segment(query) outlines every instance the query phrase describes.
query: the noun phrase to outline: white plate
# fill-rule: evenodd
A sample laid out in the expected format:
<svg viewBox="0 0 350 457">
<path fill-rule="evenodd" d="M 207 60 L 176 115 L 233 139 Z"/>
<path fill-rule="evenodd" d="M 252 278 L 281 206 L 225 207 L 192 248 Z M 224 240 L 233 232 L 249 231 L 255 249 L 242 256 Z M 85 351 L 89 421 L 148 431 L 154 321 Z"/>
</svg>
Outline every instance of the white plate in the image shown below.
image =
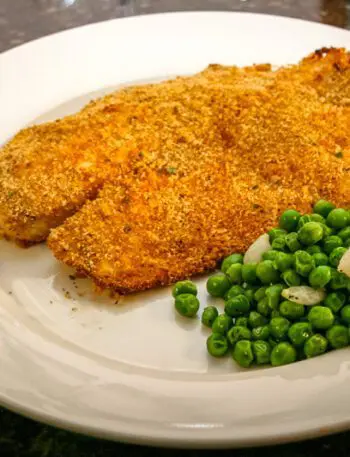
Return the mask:
<svg viewBox="0 0 350 457">
<path fill-rule="evenodd" d="M 197 320 L 192 321 L 176 318 L 168 289 L 157 290 L 124 299 L 117 307 L 109 297 L 99 298 L 92 293 L 89 280 L 69 280 L 70 271 L 58 264 L 44 245 L 22 250 L 2 241 L 0 247 L 0 402 L 7 407 L 40 420 L 74 430 L 109 438 L 171 446 L 207 447 L 255 445 L 310 437 L 348 428 L 350 423 L 350 350 L 337 351 L 322 357 L 282 368 L 241 371 L 229 360 L 222 362 L 208 359 L 205 348 L 206 332 Z M 159 15 L 116 20 L 80 28 L 41 39 L 0 55 L 0 144 L 26 124 L 47 113 L 42 120 L 65 114 L 77 108 L 95 92 L 118 85 L 198 71 L 210 63 L 247 65 L 256 62 L 271 62 L 278 65 L 294 62 L 317 48 L 330 45 L 350 47 L 350 32 L 303 21 L 259 15 L 227 13 L 186 13 Z M 206 303 L 203 278 L 200 283 L 202 304 Z"/>
</svg>

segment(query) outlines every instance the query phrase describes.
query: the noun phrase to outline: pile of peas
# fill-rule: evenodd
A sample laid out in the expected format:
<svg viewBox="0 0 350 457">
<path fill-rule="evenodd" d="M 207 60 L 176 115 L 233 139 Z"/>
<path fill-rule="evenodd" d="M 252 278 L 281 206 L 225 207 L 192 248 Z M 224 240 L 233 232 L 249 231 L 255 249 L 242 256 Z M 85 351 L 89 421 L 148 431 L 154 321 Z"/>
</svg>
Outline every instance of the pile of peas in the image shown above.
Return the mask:
<svg viewBox="0 0 350 457">
<path fill-rule="evenodd" d="M 224 259 L 221 265 L 221 272 L 209 277 L 207 284 L 207 292 L 213 297 L 224 298 L 224 312 L 220 313 L 214 305 L 205 308 L 201 317 L 202 324 L 213 330 L 207 341 L 207 350 L 213 357 L 222 357 L 230 353 L 235 361 L 241 366 L 246 368 L 254 364 L 269 364 L 279 366 L 320 355 L 330 350 L 347 346 L 350 341 L 350 278 L 337 270 L 340 259 L 350 246 L 350 212 L 321 199 L 314 206 L 312 214 L 301 215 L 297 210 L 287 210 L 281 215 L 278 227 L 268 231 L 271 248 L 262 254 L 262 259 L 259 263 L 243 264 L 243 255 L 235 253 Z M 182 316 L 195 317 L 199 309 L 196 285 L 190 281 L 180 281 L 173 288 L 176 309 Z M 312 306 L 306 306 L 283 298 L 282 291 L 288 287 L 307 286 L 325 291 L 325 297 L 323 301 Z"/>
</svg>

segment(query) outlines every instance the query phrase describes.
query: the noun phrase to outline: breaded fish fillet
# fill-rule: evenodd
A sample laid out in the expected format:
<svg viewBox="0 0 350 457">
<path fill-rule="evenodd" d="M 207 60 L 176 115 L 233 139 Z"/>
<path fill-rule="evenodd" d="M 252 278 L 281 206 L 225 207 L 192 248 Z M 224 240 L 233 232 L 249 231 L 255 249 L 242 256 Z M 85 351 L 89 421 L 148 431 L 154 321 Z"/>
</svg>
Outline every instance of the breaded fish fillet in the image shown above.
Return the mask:
<svg viewBox="0 0 350 457">
<path fill-rule="evenodd" d="M 275 224 L 281 211 L 292 206 L 304 212 L 309 211 L 313 202 L 321 197 L 332 200 L 338 205 L 350 206 L 350 107 L 349 103 L 350 55 L 342 50 L 321 50 L 303 61 L 300 65 L 277 71 L 267 83 L 255 85 L 254 89 L 241 84 L 233 89 L 222 85 L 208 89 L 210 104 L 198 107 L 198 121 L 187 106 L 177 105 L 175 112 L 179 112 L 178 125 L 170 121 L 168 107 L 157 113 L 158 121 L 150 125 L 150 135 L 154 135 L 156 147 L 145 151 L 143 156 L 133 163 L 131 172 L 124 175 L 117 174 L 105 185 L 95 200 L 86 203 L 80 211 L 51 233 L 47 243 L 58 259 L 92 277 L 98 285 L 126 293 L 165 284 L 214 268 L 218 260 L 233 251 L 243 251 L 261 233 Z"/>
</svg>

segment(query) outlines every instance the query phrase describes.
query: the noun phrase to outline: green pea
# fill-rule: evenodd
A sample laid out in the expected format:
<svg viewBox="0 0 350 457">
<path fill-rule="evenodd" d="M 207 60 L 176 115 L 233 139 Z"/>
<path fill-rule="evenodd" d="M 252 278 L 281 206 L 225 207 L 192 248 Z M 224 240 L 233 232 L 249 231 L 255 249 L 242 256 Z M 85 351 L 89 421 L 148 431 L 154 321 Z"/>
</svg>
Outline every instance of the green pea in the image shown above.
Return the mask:
<svg viewBox="0 0 350 457">
<path fill-rule="evenodd" d="M 342 247 L 343 243 L 342 239 L 338 236 L 334 235 L 330 236 L 328 236 L 324 238 L 323 244 L 323 248 L 325 252 L 325 253 L 329 255 L 333 250 L 339 247 Z"/>
<path fill-rule="evenodd" d="M 327 222 L 326 221 L 324 217 L 318 214 L 312 214 L 311 213 L 310 218 L 312 222 L 317 222 L 323 225 Z"/>
<path fill-rule="evenodd" d="M 302 216 L 301 216 L 298 222 L 297 229 L 298 232 L 306 223 L 312 222 L 311 216 L 307 214 Z"/>
<path fill-rule="evenodd" d="M 344 305 L 346 300 L 346 296 L 343 292 L 339 291 L 338 291 L 328 294 L 324 302 L 325 306 L 326 306 L 331 309 L 333 313 L 338 313 L 340 310 Z"/>
<path fill-rule="evenodd" d="M 246 317 L 241 316 L 241 317 L 236 318 L 235 323 L 236 326 L 239 326 L 248 327 L 248 318 Z"/>
<path fill-rule="evenodd" d="M 277 237 L 272 241 L 271 246 L 273 250 L 283 251 L 286 245 L 285 238 L 286 237 Z"/>
<path fill-rule="evenodd" d="M 215 357 L 221 357 L 225 355 L 227 353 L 229 346 L 227 338 L 223 335 L 219 333 L 213 333 L 208 337 L 207 342 L 207 350 L 209 354 Z"/>
<path fill-rule="evenodd" d="M 233 323 L 232 318 L 225 314 L 219 314 L 214 321 L 212 325 L 212 329 L 213 333 L 217 333 L 226 335 L 228 331 L 233 325 Z"/>
<path fill-rule="evenodd" d="M 338 266 L 341 259 L 347 250 L 347 248 L 343 247 L 337 247 L 339 248 L 335 248 L 331 253 L 329 257 L 329 262 L 331 266 L 336 267 Z"/>
<path fill-rule="evenodd" d="M 328 329 L 326 333 L 326 336 L 331 346 L 335 349 L 337 349 L 345 347 L 349 345 L 349 333 L 348 328 L 342 325 L 334 325 L 334 326 Z"/>
<path fill-rule="evenodd" d="M 278 307 L 281 297 L 281 293 L 284 288 L 283 284 L 275 284 L 267 288 L 265 293 L 268 303 L 270 310 L 276 310 Z"/>
<path fill-rule="evenodd" d="M 312 257 L 314 261 L 316 267 L 324 265 L 328 265 L 328 257 L 326 254 L 322 253 L 316 253 L 312 255 Z"/>
<path fill-rule="evenodd" d="M 307 358 L 311 358 L 322 354 L 326 352 L 328 344 L 328 342 L 326 338 L 319 334 L 316 334 L 312 336 L 305 342 L 304 347 L 304 352 Z"/>
<path fill-rule="evenodd" d="M 271 229 L 268 233 L 270 242 L 271 244 L 275 238 L 280 237 L 286 236 L 287 232 L 286 230 L 278 228 L 273 228 L 275 229 Z"/>
<path fill-rule="evenodd" d="M 318 253 L 321 253 L 322 251 L 321 247 L 318 245 L 311 245 L 306 248 L 306 252 L 307 252 L 311 255 Z"/>
<path fill-rule="evenodd" d="M 264 284 L 270 284 L 278 281 L 279 277 L 279 276 L 278 272 L 274 266 L 274 263 L 270 260 L 262 260 L 257 266 L 256 272 L 257 276 L 261 281 Z"/>
<path fill-rule="evenodd" d="M 235 284 L 241 284 L 242 282 L 242 264 L 237 263 L 232 265 L 231 265 L 226 272 L 226 274 L 230 281 Z"/>
<path fill-rule="evenodd" d="M 272 337 L 279 341 L 282 340 L 286 339 L 289 327 L 290 327 L 290 322 L 284 317 L 275 317 L 270 320 L 269 327 L 270 333 Z"/>
<path fill-rule="evenodd" d="M 225 295 L 225 299 L 227 300 L 236 296 L 244 294 L 245 292 L 244 288 L 240 285 L 233 285 L 227 292 Z"/>
<path fill-rule="evenodd" d="M 279 223 L 280 228 L 285 230 L 288 232 L 292 232 L 296 229 L 301 215 L 298 211 L 291 209 L 292 210 L 287 210 L 282 214 L 280 218 Z"/>
<path fill-rule="evenodd" d="M 350 224 L 350 217 L 349 212 L 341 208 L 338 208 L 334 209 L 328 214 L 327 219 L 327 224 L 331 227 L 339 230 L 344 228 Z"/>
<path fill-rule="evenodd" d="M 301 249 L 301 245 L 298 239 L 298 235 L 296 232 L 292 232 L 287 235 L 286 235 L 285 239 L 286 245 L 292 253 L 296 252 L 296 251 Z"/>
<path fill-rule="evenodd" d="M 220 314 L 215 306 L 209 306 L 204 308 L 201 319 L 202 324 L 210 328 L 212 327 L 213 323 L 218 316 Z"/>
<path fill-rule="evenodd" d="M 348 288 L 350 283 L 349 279 L 345 274 L 334 269 L 332 271 L 332 276 L 331 280 L 329 284 L 330 288 L 334 290 L 344 289 Z"/>
<path fill-rule="evenodd" d="M 221 270 L 223 273 L 227 273 L 226 272 L 231 265 L 238 263 L 243 264 L 243 255 L 241 254 L 231 254 L 230 256 L 226 257 L 223 261 L 221 265 Z"/>
<path fill-rule="evenodd" d="M 267 317 L 270 313 L 271 310 L 270 310 L 267 297 L 262 298 L 257 304 L 257 311 L 264 316 L 266 316 Z"/>
<path fill-rule="evenodd" d="M 251 341 L 247 340 L 241 340 L 236 343 L 236 344 L 234 348 L 233 353 L 232 355 L 234 360 L 241 366 L 245 368 L 248 368 L 252 363 L 254 361 L 254 357 L 252 349 L 252 345 Z"/>
<path fill-rule="evenodd" d="M 302 226 L 298 232 L 298 237 L 300 242 L 305 245 L 309 246 L 315 244 L 320 241 L 323 237 L 323 229 L 321 225 L 319 223 L 315 222 L 308 222 Z"/>
<path fill-rule="evenodd" d="M 283 272 L 287 270 L 292 268 L 295 262 L 295 258 L 294 254 L 289 253 L 279 252 L 274 262 L 275 267 L 281 272 Z"/>
<path fill-rule="evenodd" d="M 313 212 L 322 215 L 325 219 L 331 211 L 335 208 L 335 205 L 325 200 L 322 200 L 322 199 L 315 203 L 315 204 L 313 208 Z"/>
<path fill-rule="evenodd" d="M 310 273 L 313 269 L 315 266 L 312 256 L 305 251 L 301 250 L 300 250 L 295 253 L 295 269 L 298 274 L 304 277 L 308 277 Z"/>
<path fill-rule="evenodd" d="M 209 294 L 214 297 L 224 297 L 225 293 L 228 291 L 231 286 L 231 284 L 229 280 L 225 275 L 217 274 L 208 278 L 206 286 Z"/>
<path fill-rule="evenodd" d="M 194 317 L 197 313 L 199 309 L 200 304 L 199 301 L 194 295 L 190 294 L 181 294 L 175 297 L 175 307 L 179 314 L 185 317 Z"/>
<path fill-rule="evenodd" d="M 284 281 L 289 287 L 298 286 L 301 284 L 301 280 L 300 276 L 293 270 L 291 269 L 286 271 L 282 274 L 282 278 Z"/>
<path fill-rule="evenodd" d="M 179 295 L 182 294 L 191 294 L 195 296 L 197 296 L 198 291 L 196 286 L 192 281 L 188 280 L 183 280 L 185 281 L 180 281 L 176 283 L 173 287 L 172 292 L 172 294 L 174 298 Z"/>
<path fill-rule="evenodd" d="M 311 287 L 316 288 L 323 288 L 331 279 L 331 268 L 327 266 L 318 266 L 312 270 L 309 276 L 309 283 Z"/>
<path fill-rule="evenodd" d="M 288 331 L 288 336 L 293 345 L 299 347 L 303 346 L 306 341 L 313 335 L 312 328 L 310 324 L 306 322 L 299 322 L 292 324 Z"/>
<path fill-rule="evenodd" d="M 279 253 L 279 251 L 273 250 L 272 249 L 267 251 L 262 254 L 262 259 L 265 260 L 269 260 L 274 261 Z"/>
<path fill-rule="evenodd" d="M 325 224 L 321 224 L 321 225 L 323 229 L 323 239 L 324 239 L 329 236 L 334 236 L 336 233 L 335 229 L 332 228 Z"/>
<path fill-rule="evenodd" d="M 249 284 L 253 284 L 256 283 L 257 278 L 256 273 L 257 264 L 244 264 L 242 267 L 242 277 L 243 281 Z"/>
<path fill-rule="evenodd" d="M 244 294 L 247 298 L 250 304 L 253 304 L 254 300 L 254 290 L 250 289 L 248 289 L 244 291 Z"/>
<path fill-rule="evenodd" d="M 256 290 L 254 297 L 256 301 L 259 301 L 265 297 L 266 293 L 267 286 L 263 286 Z"/>
<path fill-rule="evenodd" d="M 338 232 L 338 236 L 343 240 L 343 242 L 349 239 L 350 237 L 350 226 L 349 226 L 345 228 L 344 228 Z"/>
<path fill-rule="evenodd" d="M 248 321 L 249 326 L 252 328 L 260 327 L 261 326 L 266 325 L 268 321 L 266 317 L 255 311 L 251 311 L 249 314 Z"/>
<path fill-rule="evenodd" d="M 232 298 L 226 301 L 224 310 L 227 315 L 233 317 L 239 316 L 248 312 L 250 308 L 250 304 L 249 301 L 245 295 L 239 295 L 237 296 Z"/>
<path fill-rule="evenodd" d="M 303 305 L 288 300 L 284 300 L 280 305 L 279 311 L 282 316 L 292 320 L 294 320 L 298 319 L 304 315 L 305 309 Z"/>
<path fill-rule="evenodd" d="M 295 362 L 297 358 L 297 353 L 294 347 L 289 343 L 285 342 L 281 342 L 276 345 L 272 350 L 271 355 L 271 366 L 279 366 L 289 364 Z"/>
<path fill-rule="evenodd" d="M 252 339 L 255 340 L 268 340 L 270 335 L 270 333 L 268 325 L 264 325 L 264 326 L 257 327 L 252 329 Z"/>
<path fill-rule="evenodd" d="M 251 340 L 252 336 L 252 334 L 250 330 L 246 327 L 242 326 L 233 326 L 229 331 L 227 335 L 229 342 L 232 346 L 236 344 L 238 341 L 243 340 Z"/>
<path fill-rule="evenodd" d="M 350 325 L 350 305 L 346 305 L 341 309 L 341 313 L 340 311 L 342 321 L 346 323 L 348 325 Z"/>
<path fill-rule="evenodd" d="M 327 307 L 317 305 L 312 307 L 308 314 L 308 319 L 313 328 L 318 329 L 325 330 L 332 326 L 334 322 L 334 316 L 332 310 Z"/>
<path fill-rule="evenodd" d="M 270 362 L 271 351 L 271 347 L 267 341 L 261 340 L 257 340 L 252 343 L 253 354 L 254 354 L 257 365 L 259 365 L 266 364 Z"/>
</svg>

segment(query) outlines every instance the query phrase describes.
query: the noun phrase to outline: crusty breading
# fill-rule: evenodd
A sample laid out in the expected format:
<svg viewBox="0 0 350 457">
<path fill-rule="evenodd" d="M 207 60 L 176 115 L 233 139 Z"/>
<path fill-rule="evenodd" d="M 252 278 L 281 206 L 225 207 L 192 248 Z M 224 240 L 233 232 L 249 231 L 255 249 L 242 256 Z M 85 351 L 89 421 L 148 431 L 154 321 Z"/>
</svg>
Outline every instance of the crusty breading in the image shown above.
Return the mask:
<svg viewBox="0 0 350 457">
<path fill-rule="evenodd" d="M 348 101 L 350 78 L 350 55 L 343 50 L 321 50 L 295 66 L 264 74 L 263 85 L 257 77 L 255 83 L 245 86 L 243 77 L 238 83 L 207 86 L 206 103 L 198 96 L 194 85 L 181 103 L 164 102 L 164 106 L 152 108 L 147 127 L 142 127 L 142 134 L 154 141 L 132 165 L 132 171 L 125 174 L 116 173 L 103 188 L 95 200 L 86 203 L 80 211 L 51 233 L 47 243 L 58 259 L 92 277 L 98 285 L 126 293 L 165 284 L 214 268 L 218 260 L 233 251 L 242 252 L 261 233 L 275 224 L 281 211 L 289 207 L 305 212 L 310 210 L 313 202 L 321 197 L 329 199 L 339 205 L 350 206 L 350 107 Z"/>
</svg>

